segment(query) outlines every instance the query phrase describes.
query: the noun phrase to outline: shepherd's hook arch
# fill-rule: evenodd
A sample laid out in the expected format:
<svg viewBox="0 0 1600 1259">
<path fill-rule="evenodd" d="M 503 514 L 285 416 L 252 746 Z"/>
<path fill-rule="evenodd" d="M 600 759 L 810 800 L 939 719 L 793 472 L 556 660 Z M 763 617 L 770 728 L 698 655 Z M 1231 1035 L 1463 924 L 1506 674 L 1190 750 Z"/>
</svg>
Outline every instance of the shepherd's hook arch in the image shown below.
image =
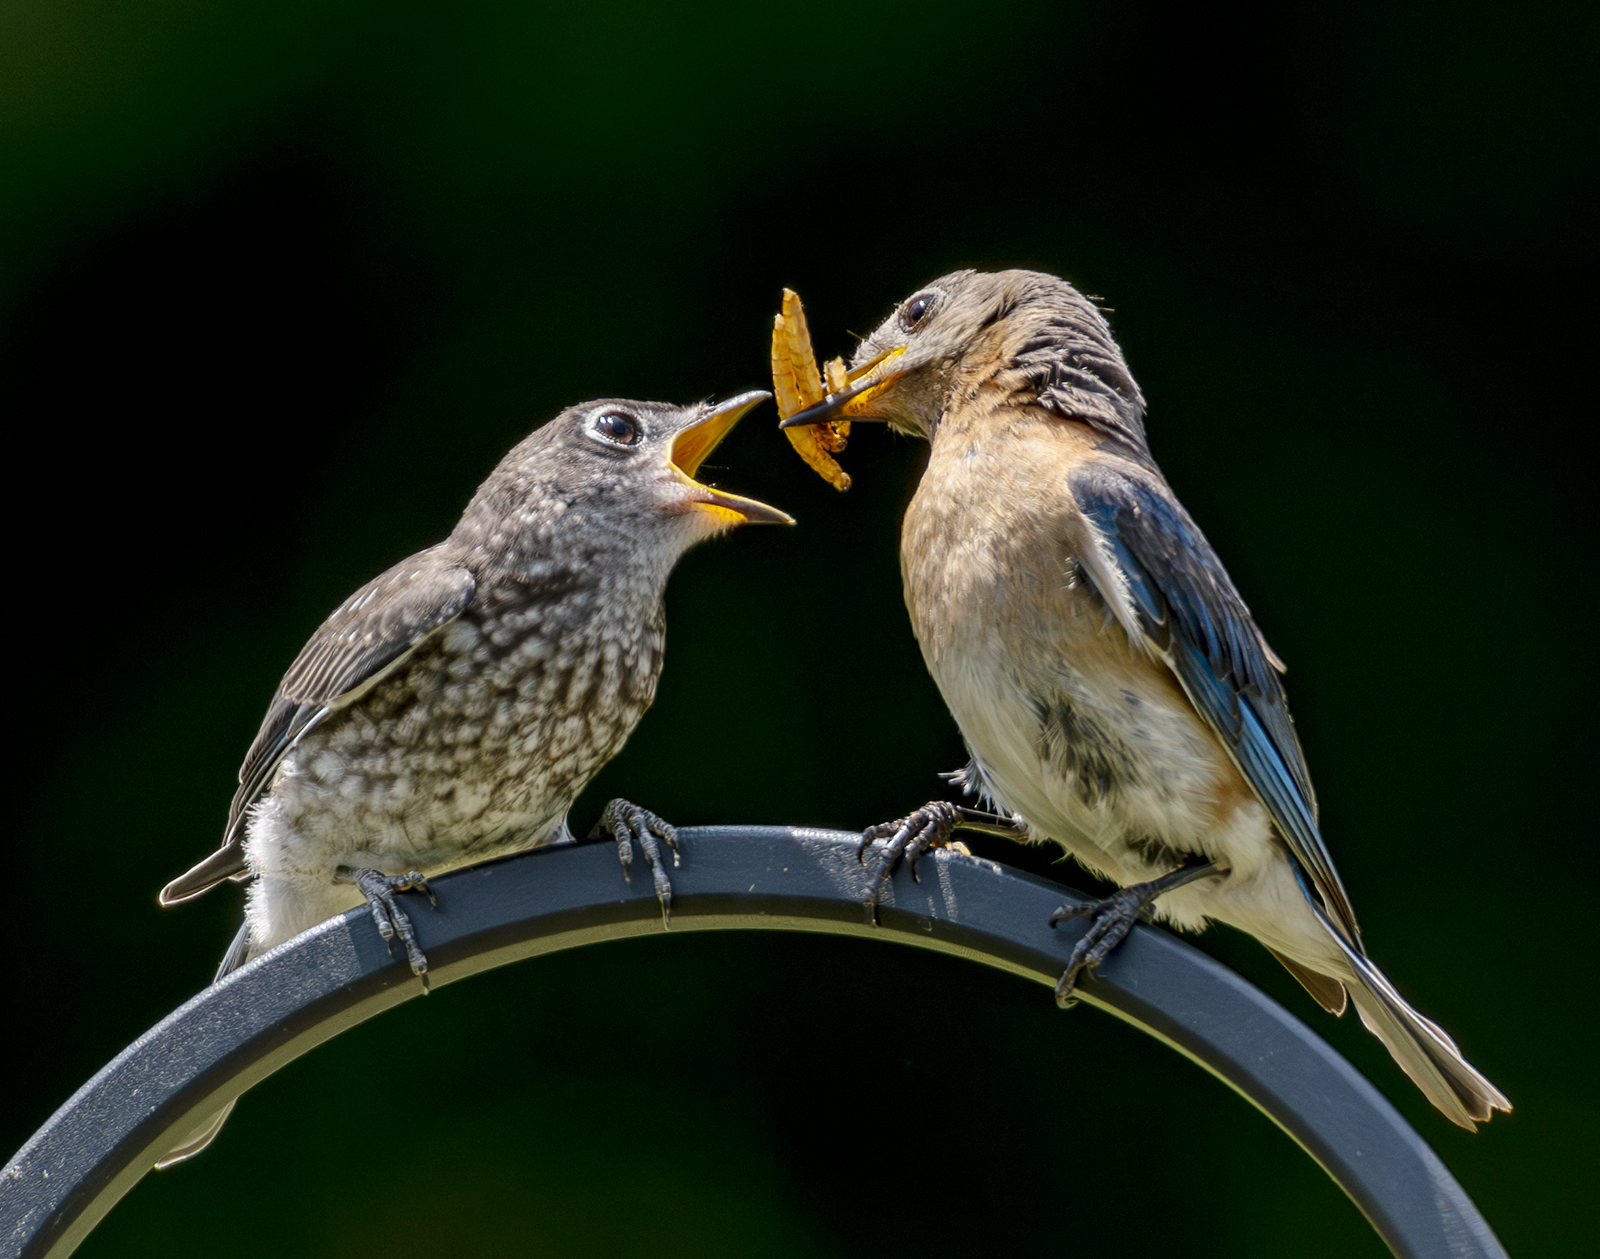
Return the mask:
<svg viewBox="0 0 1600 1259">
<path fill-rule="evenodd" d="M 166 1151 L 232 1098 L 330 1037 L 422 992 L 402 958 L 390 957 L 363 907 L 298 936 L 197 995 L 132 1044 L 65 1103 L 0 1173 L 0 1233 L 8 1255 L 64 1259 Z M 1140 926 L 1081 991 L 1082 998 L 1156 1037 L 1222 1079 L 1274 1121 L 1327 1171 L 1402 1259 L 1504 1259 L 1505 1253 L 1477 1209 L 1430 1148 L 1378 1091 L 1306 1025 L 1239 976 L 1168 933 Z M 920 885 L 901 870 L 886 894 L 878 927 L 868 925 L 861 910 L 869 873 L 855 860 L 856 834 L 785 827 L 681 828 L 690 857 L 674 875 L 673 931 L 759 929 L 831 933 L 894 941 L 962 957 L 1054 986 L 1083 923 L 1049 929 L 1051 911 L 1075 895 L 1056 885 L 979 858 L 939 851 L 923 859 Z M 412 914 L 435 987 L 530 956 L 664 929 L 648 879 L 629 887 L 619 879 L 612 845 L 549 847 L 436 879 L 439 911 Z"/>
</svg>

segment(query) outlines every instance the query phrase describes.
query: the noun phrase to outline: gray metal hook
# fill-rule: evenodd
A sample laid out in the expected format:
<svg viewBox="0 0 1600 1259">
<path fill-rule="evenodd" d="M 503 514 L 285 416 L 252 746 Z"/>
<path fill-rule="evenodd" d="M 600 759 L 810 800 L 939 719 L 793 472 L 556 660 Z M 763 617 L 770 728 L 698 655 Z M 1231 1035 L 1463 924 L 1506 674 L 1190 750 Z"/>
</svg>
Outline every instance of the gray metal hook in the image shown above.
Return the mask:
<svg viewBox="0 0 1600 1259">
<path fill-rule="evenodd" d="M 0 1249 L 7 1255 L 64 1259 L 158 1158 L 237 1095 L 333 1035 L 423 992 L 402 958 L 389 957 L 364 907 L 295 938 L 200 993 L 133 1043 L 65 1103 L 0 1172 Z M 1170 934 L 1140 926 L 1078 995 L 1168 1044 L 1226 1082 L 1282 1128 L 1330 1174 L 1402 1259 L 1503 1259 L 1505 1253 L 1479 1212 L 1432 1150 L 1378 1091 L 1306 1025 L 1242 978 Z M 1083 926 L 1047 927 L 1053 910 L 1078 898 L 1063 888 L 986 860 L 937 850 L 923 859 L 920 885 L 900 870 L 883 898 L 878 928 L 865 924 L 862 908 L 870 873 L 855 860 L 856 834 L 785 827 L 681 828 L 689 859 L 674 874 L 672 931 L 767 929 L 824 932 L 906 944 L 963 957 L 1053 986 Z M 440 907 L 412 914 L 435 987 L 536 954 L 664 930 L 648 879 L 629 887 L 620 880 L 613 844 L 555 846 L 457 872 L 435 881 Z"/>
</svg>

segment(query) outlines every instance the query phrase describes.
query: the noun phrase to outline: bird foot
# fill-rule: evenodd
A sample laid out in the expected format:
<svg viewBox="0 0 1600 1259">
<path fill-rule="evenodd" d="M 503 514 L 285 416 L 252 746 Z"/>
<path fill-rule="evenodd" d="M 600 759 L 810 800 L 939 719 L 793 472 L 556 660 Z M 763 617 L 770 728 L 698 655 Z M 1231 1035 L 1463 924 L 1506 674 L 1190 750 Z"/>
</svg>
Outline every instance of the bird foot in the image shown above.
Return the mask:
<svg viewBox="0 0 1600 1259">
<path fill-rule="evenodd" d="M 1058 1007 L 1068 1008 L 1077 1003 L 1074 992 L 1079 977 L 1085 969 L 1096 970 L 1127 936 L 1137 921 L 1148 918 L 1149 907 L 1162 894 L 1199 879 L 1219 874 L 1215 864 L 1207 860 L 1200 860 L 1149 882 L 1128 885 L 1102 900 L 1058 908 L 1050 918 L 1049 925 L 1053 929 L 1061 922 L 1080 917 L 1091 919 L 1089 928 L 1075 945 L 1066 969 L 1056 987 L 1055 996 Z"/>
<path fill-rule="evenodd" d="M 337 881 L 351 883 L 361 892 L 387 949 L 392 952 L 392 942 L 397 936 L 404 946 L 411 970 L 422 982 L 424 989 L 428 989 L 427 960 L 416 940 L 414 929 L 409 917 L 398 903 L 395 893 L 417 891 L 427 894 L 430 904 L 437 908 L 437 899 L 423 875 L 415 870 L 396 876 L 388 876 L 374 869 L 339 867 L 336 876 Z"/>
<path fill-rule="evenodd" d="M 618 797 L 606 805 L 589 838 L 609 835 L 615 839 L 625 879 L 630 883 L 633 858 L 633 845 L 637 843 L 651 869 L 656 894 L 662 908 L 664 926 L 669 926 L 672 889 L 657 841 L 658 837 L 673 853 L 673 867 L 681 866 L 681 849 L 675 828 L 652 812 Z"/>
<path fill-rule="evenodd" d="M 1079 917 L 1090 918 L 1089 929 L 1075 945 L 1066 970 L 1056 986 L 1055 997 L 1058 1007 L 1069 1008 L 1077 1003 L 1074 992 L 1078 978 L 1084 969 L 1096 969 L 1125 938 L 1136 922 L 1146 915 L 1149 905 L 1159 893 L 1151 892 L 1152 884 L 1136 884 L 1119 890 L 1105 899 L 1080 905 L 1062 906 L 1050 917 L 1049 924 L 1053 929 L 1061 922 Z"/>
<path fill-rule="evenodd" d="M 965 844 L 950 839 L 952 832 L 962 824 L 964 809 L 943 801 L 932 801 L 903 818 L 869 827 L 863 833 L 856 851 L 858 861 L 865 866 L 867 852 L 875 840 L 888 840 L 887 846 L 872 879 L 864 904 L 867 923 L 877 925 L 877 911 L 883 889 L 903 858 L 915 882 L 921 883 L 916 868 L 921 857 L 934 848 L 945 847 L 971 856 Z"/>
</svg>

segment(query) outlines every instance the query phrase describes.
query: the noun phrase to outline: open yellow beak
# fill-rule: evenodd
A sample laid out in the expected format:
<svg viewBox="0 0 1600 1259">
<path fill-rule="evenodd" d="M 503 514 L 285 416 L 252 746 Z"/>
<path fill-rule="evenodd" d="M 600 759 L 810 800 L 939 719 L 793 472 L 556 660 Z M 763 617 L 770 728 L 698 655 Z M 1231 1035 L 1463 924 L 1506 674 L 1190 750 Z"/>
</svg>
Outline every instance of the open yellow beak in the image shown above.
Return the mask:
<svg viewBox="0 0 1600 1259">
<path fill-rule="evenodd" d="M 696 481 L 694 475 L 705 460 L 746 413 L 772 395 L 765 391 L 755 391 L 736 396 L 711 408 L 703 417 L 677 435 L 672 445 L 672 469 L 691 490 L 689 505 L 695 510 L 709 513 L 725 524 L 760 523 L 794 524 L 794 520 L 785 512 L 755 500 L 727 493 Z"/>
</svg>

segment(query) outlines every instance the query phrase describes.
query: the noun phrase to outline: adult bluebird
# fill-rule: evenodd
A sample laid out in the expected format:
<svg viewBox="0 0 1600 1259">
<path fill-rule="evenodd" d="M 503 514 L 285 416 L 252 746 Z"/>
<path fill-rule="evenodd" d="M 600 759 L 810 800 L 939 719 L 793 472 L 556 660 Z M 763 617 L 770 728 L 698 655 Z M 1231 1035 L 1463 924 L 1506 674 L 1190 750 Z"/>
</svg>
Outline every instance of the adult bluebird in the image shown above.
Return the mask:
<svg viewBox="0 0 1600 1259">
<path fill-rule="evenodd" d="M 1145 911 L 1191 931 L 1223 921 L 1259 938 L 1327 1011 L 1343 1013 L 1347 998 L 1413 1081 L 1448 1118 L 1468 1129 L 1511 1105 L 1440 1028 L 1410 1007 L 1367 955 L 1350 903 L 1319 829 L 1316 801 L 1279 676 L 1283 671 L 1213 548 L 1169 487 L 1146 445 L 1143 398 L 1099 309 L 1061 278 L 1018 271 L 953 273 L 910 296 L 858 347 L 855 364 L 883 361 L 857 384 L 785 423 L 809 423 L 833 414 L 878 421 L 931 442 L 930 460 L 903 522 L 901 550 L 905 597 L 922 654 L 966 740 L 972 763 L 954 778 L 1011 819 L 1027 840 L 1051 840 L 1122 890 L 1088 908 L 1059 910 L 1051 923 L 1082 915 L 1091 919 L 1056 990 L 1065 1005 L 1083 968 L 1099 965 Z M 975 813 L 937 801 L 901 820 L 868 830 L 862 843 L 889 839 L 876 889 L 903 854 L 914 859 Z"/>
<path fill-rule="evenodd" d="M 582 787 L 618 752 L 654 697 L 664 646 L 663 592 L 675 562 L 692 544 L 746 522 L 793 523 L 773 507 L 700 484 L 693 474 L 740 417 L 769 394 L 749 392 L 712 407 L 602 399 L 569 408 L 514 448 L 478 490 L 448 539 L 395 565 L 352 595 L 317 630 L 285 674 L 241 770 L 220 850 L 162 890 L 162 904 L 179 904 L 228 879 L 249 882 L 246 923 L 218 974 L 365 900 L 385 940 L 400 939 L 414 972 L 426 982 L 426 961 L 396 892 L 428 891 L 427 875 L 569 838 L 567 813 Z M 637 843 L 650 863 L 665 915 L 671 899 L 657 839 L 676 849 L 674 828 L 647 811 L 617 799 L 604 809 L 599 827 L 617 838 L 625 874 Z M 228 1114 L 225 1108 L 162 1161 L 172 1163 L 204 1149 Z"/>
</svg>

